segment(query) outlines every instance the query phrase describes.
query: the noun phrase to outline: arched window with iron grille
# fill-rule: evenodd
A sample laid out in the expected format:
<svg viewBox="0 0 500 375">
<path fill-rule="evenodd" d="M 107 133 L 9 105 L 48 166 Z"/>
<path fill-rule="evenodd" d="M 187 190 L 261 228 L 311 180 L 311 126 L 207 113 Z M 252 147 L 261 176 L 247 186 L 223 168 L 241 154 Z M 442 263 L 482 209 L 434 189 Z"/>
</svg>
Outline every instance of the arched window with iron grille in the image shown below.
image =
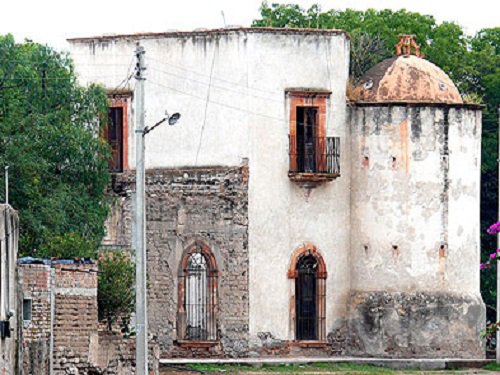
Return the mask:
<svg viewBox="0 0 500 375">
<path fill-rule="evenodd" d="M 326 341 L 325 319 L 326 305 L 326 279 L 327 275 L 325 262 L 315 246 L 309 243 L 306 243 L 295 250 L 291 260 L 288 276 L 291 281 L 292 305 L 290 306 L 291 318 L 291 335 L 298 341 Z"/>
<path fill-rule="evenodd" d="M 197 341 L 217 341 L 217 291 L 218 273 L 215 258 L 207 245 L 198 241 L 195 244 L 188 248 L 183 257 L 179 276 L 178 315 L 178 334 L 180 340 Z"/>
</svg>

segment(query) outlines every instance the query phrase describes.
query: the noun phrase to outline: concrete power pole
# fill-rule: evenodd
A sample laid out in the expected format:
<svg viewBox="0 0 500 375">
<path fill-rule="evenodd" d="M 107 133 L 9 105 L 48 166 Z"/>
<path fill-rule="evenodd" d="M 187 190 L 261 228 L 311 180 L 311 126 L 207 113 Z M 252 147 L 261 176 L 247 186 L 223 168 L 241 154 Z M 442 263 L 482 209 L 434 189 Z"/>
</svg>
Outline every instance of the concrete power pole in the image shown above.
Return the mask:
<svg viewBox="0 0 500 375">
<path fill-rule="evenodd" d="M 148 375 L 148 352 L 147 339 L 148 333 L 147 316 L 146 263 L 146 235 L 145 231 L 146 227 L 145 202 L 145 163 L 144 158 L 145 154 L 144 135 L 145 121 L 144 108 L 144 83 L 145 79 L 143 73 L 145 69 L 144 62 L 144 48 L 138 45 L 135 52 L 137 59 L 137 63 L 135 77 L 137 81 L 135 97 L 136 97 L 136 128 L 135 132 L 136 144 L 136 194 L 135 232 L 136 289 L 136 375 Z"/>
</svg>

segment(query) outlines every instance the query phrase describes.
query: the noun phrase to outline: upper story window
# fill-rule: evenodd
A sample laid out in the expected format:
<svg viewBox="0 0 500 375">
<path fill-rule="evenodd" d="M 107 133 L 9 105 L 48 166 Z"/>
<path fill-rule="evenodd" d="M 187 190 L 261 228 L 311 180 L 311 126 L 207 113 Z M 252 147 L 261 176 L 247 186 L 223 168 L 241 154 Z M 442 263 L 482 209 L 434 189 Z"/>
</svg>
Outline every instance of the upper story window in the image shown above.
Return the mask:
<svg viewBox="0 0 500 375">
<path fill-rule="evenodd" d="M 105 137 L 111 148 L 112 155 L 109 167 L 112 172 L 122 172 L 128 168 L 127 158 L 128 130 L 127 113 L 128 105 L 128 96 L 119 96 L 113 95 L 110 100 L 110 104 L 108 110 L 108 125 L 104 133 Z"/>
<path fill-rule="evenodd" d="M 327 105 L 331 92 L 318 90 L 312 91 L 304 89 L 287 90 L 290 110 L 290 136 L 289 155 L 290 159 L 289 176 L 292 180 L 301 181 L 319 181 L 330 180 L 340 175 L 340 156 L 339 151 L 340 141 L 339 137 L 326 137 Z"/>
</svg>

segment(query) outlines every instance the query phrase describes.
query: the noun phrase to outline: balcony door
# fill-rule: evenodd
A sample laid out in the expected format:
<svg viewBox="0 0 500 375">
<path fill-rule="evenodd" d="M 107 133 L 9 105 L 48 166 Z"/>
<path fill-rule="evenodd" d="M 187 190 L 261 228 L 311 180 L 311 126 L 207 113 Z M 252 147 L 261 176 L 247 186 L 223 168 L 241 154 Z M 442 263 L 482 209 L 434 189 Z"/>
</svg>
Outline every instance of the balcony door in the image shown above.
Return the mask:
<svg viewBox="0 0 500 375">
<path fill-rule="evenodd" d="M 318 109 L 317 107 L 297 107 L 297 112 L 296 116 L 297 120 L 296 124 L 297 150 L 297 164 L 299 172 L 312 173 L 316 171 L 316 147 L 317 131 Z"/>
</svg>

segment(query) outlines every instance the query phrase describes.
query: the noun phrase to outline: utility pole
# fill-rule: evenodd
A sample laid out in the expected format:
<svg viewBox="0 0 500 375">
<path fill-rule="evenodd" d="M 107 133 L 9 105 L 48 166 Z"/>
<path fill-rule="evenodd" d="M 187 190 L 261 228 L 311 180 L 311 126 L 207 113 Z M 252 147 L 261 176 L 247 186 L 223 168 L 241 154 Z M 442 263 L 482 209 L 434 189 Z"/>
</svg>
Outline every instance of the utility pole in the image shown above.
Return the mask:
<svg viewBox="0 0 500 375">
<path fill-rule="evenodd" d="M 136 144 L 136 191 L 135 234 L 136 288 L 136 375 L 148 375 L 148 348 L 147 344 L 148 328 L 147 322 L 146 257 L 146 235 L 145 231 L 146 227 L 145 202 L 145 163 L 144 130 L 145 126 L 144 103 L 144 58 L 145 50 L 139 44 L 135 52 L 137 60 L 135 79 L 137 80 L 135 97 L 136 99 L 136 128 L 135 132 Z"/>
</svg>

